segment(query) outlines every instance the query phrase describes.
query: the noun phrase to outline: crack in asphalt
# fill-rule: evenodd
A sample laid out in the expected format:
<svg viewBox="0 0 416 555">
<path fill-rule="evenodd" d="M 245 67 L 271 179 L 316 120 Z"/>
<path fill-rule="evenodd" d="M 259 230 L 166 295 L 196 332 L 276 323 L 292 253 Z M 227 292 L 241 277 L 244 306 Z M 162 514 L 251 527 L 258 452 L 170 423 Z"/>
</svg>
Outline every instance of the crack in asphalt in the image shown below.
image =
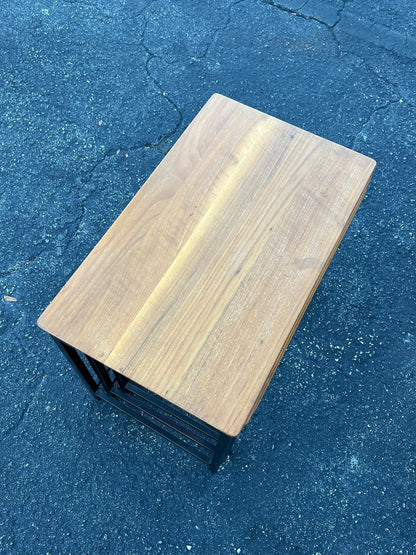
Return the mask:
<svg viewBox="0 0 416 555">
<path fill-rule="evenodd" d="M 18 262 L 15 265 L 8 269 L 2 272 L 0 272 L 0 279 L 17 273 L 22 269 L 28 266 L 38 257 L 40 253 L 36 255 L 31 257 L 24 261 Z"/>
<path fill-rule="evenodd" d="M 353 142 L 352 148 L 355 149 L 357 142 L 361 136 L 363 136 L 364 129 L 369 125 L 371 121 L 378 112 L 386 110 L 386 111 L 390 109 L 390 107 L 396 104 L 404 104 L 409 107 L 414 109 L 416 106 L 403 98 L 396 99 L 392 99 L 388 101 L 384 104 L 375 108 L 371 113 L 367 119 L 363 123 L 359 132 L 357 133 Z"/>
<path fill-rule="evenodd" d="M 385 104 L 375 108 L 367 119 L 362 125 L 360 130 L 355 137 L 352 148 L 355 148 L 356 143 L 362 135 L 365 128 L 370 122 L 377 112 L 389 109 L 391 105 L 398 103 L 404 103 L 410 107 L 415 107 L 399 90 L 399 85 L 381 74 L 360 56 L 344 48 L 336 34 L 335 29 L 342 19 L 342 15 L 346 7 L 347 0 L 342 0 L 342 5 L 337 12 L 337 19 L 332 25 L 325 21 L 314 16 L 308 16 L 297 11 L 303 9 L 310 0 L 307 0 L 300 8 L 291 9 L 284 5 L 275 3 L 273 0 L 259 0 L 265 4 L 270 5 L 286 13 L 297 16 L 305 20 L 310 20 L 315 21 L 326 27 L 338 47 L 340 54 L 344 54 L 354 56 L 359 59 L 361 64 L 369 71 L 381 79 L 393 89 L 395 93 L 399 98 L 395 99 L 391 99 Z"/>
<path fill-rule="evenodd" d="M 142 45 L 144 49 L 145 49 L 148 55 L 145 65 L 145 69 L 148 76 L 152 81 L 155 86 L 159 91 L 163 98 L 165 98 L 171 105 L 175 109 L 179 116 L 178 120 L 172 131 L 165 133 L 161 134 L 158 139 L 154 143 L 150 143 L 149 146 L 153 148 L 158 148 L 162 142 L 166 142 L 176 133 L 181 126 L 183 121 L 183 116 L 182 112 L 179 107 L 173 99 L 171 99 L 167 92 L 163 90 L 162 86 L 159 82 L 153 75 L 150 69 L 149 65 L 152 59 L 158 58 L 143 42 Z"/>
<path fill-rule="evenodd" d="M 213 30 L 211 39 L 202 54 L 197 56 L 193 55 L 190 56 L 185 59 L 180 58 L 174 59 L 167 59 L 162 56 L 150 51 L 148 45 L 146 45 L 144 37 L 146 30 L 148 22 L 146 18 L 144 29 L 141 38 L 141 43 L 147 52 L 153 57 L 161 60 L 167 64 L 170 65 L 177 63 L 183 62 L 187 60 L 199 60 L 204 59 L 207 55 L 210 49 L 213 45 L 217 37 L 220 32 L 226 30 L 231 20 L 231 11 L 234 6 L 243 2 L 245 0 L 236 0 L 230 3 L 226 9 L 227 15 L 224 23 L 218 27 Z"/>
<path fill-rule="evenodd" d="M 325 26 L 329 30 L 333 29 L 339 22 L 341 18 L 341 14 L 345 6 L 345 0 L 343 5 L 338 12 L 338 20 L 332 25 L 327 22 L 312 15 L 308 16 L 296 10 L 302 9 L 307 3 L 307 2 L 298 8 L 290 8 L 281 4 L 277 4 L 272 0 L 259 0 L 263 3 L 274 7 L 278 9 L 283 12 L 287 13 L 291 15 L 296 15 L 296 16 L 308 21 L 312 20 L 317 22 Z"/>
<path fill-rule="evenodd" d="M 227 16 L 225 24 L 215 29 L 213 33 L 212 38 L 210 42 L 207 46 L 204 52 L 201 56 L 195 56 L 191 58 L 199 60 L 206 58 L 207 55 L 210 49 L 213 45 L 218 35 L 221 31 L 225 31 L 229 25 L 231 21 L 231 13 L 233 6 L 237 5 L 237 4 L 242 2 L 242 0 L 238 0 L 235 2 L 231 2 L 227 9 Z M 308 1 L 310 0 L 305 0 Z"/>
<path fill-rule="evenodd" d="M 347 0 L 342 0 L 342 6 L 338 9 L 336 21 L 332 24 L 312 15 L 308 16 L 299 12 L 301 10 L 308 4 L 309 0 L 299 7 L 292 9 L 279 3 L 277 3 L 272 0 L 260 0 L 261 3 L 272 6 L 282 11 L 291 15 L 295 15 L 307 21 L 314 21 L 326 27 L 330 33 L 339 50 L 340 54 L 352 55 L 359 59 L 365 66 L 368 70 L 382 79 L 394 88 L 399 96 L 401 96 L 408 106 L 413 106 L 411 102 L 402 93 L 398 91 L 399 84 L 394 82 L 383 76 L 374 68 L 369 65 L 360 55 L 350 51 L 343 46 L 335 31 L 341 20 L 347 4 Z M 393 55 L 398 56 L 403 61 L 401 56 L 397 52 L 392 49 L 387 48 L 383 46 L 385 50 Z"/>
<path fill-rule="evenodd" d="M 335 22 L 331 24 L 324 20 L 312 15 L 306 15 L 300 12 L 308 3 L 310 1 L 308 0 L 298 8 L 290 8 L 281 4 L 276 3 L 272 0 L 260 0 L 261 3 L 272 6 L 285 13 L 299 17 L 304 20 L 309 21 L 314 21 L 324 26 L 330 33 L 333 40 L 337 46 L 341 54 L 342 52 L 342 48 L 339 40 L 335 33 L 335 28 L 341 20 L 343 12 L 345 8 L 347 0 L 342 0 L 342 5 L 337 11 L 337 18 Z"/>
<path fill-rule="evenodd" d="M 415 105 L 410 101 L 406 97 L 403 92 L 399 90 L 399 84 L 393 81 L 384 75 L 375 68 L 370 65 L 365 59 L 355 53 L 348 50 L 342 47 L 341 52 L 347 55 L 353 56 L 359 60 L 361 65 L 368 71 L 383 81 L 389 86 L 393 89 L 397 96 L 401 98 L 406 105 L 410 107 L 415 107 Z"/>
<path fill-rule="evenodd" d="M 162 134 L 153 142 L 148 141 L 130 146 L 117 148 L 113 148 L 107 151 L 90 169 L 83 173 L 81 180 L 84 184 L 92 179 L 93 175 L 99 166 L 103 163 L 110 157 L 120 154 L 147 148 L 153 148 L 164 154 L 163 150 L 160 149 L 160 145 L 164 142 L 166 142 L 175 134 L 182 124 L 183 120 L 183 114 L 176 102 L 164 91 L 162 86 L 152 74 L 149 65 L 150 61 L 155 58 L 162 59 L 152 52 L 146 44 L 144 40 L 145 33 L 148 22 L 144 13 L 156 0 L 151 0 L 140 12 L 143 16 L 145 20 L 144 27 L 140 39 L 140 44 L 144 49 L 148 55 L 145 64 L 145 70 L 148 77 L 162 96 L 174 109 L 178 113 L 179 117 L 177 122 L 172 130 Z M 93 191 L 91 191 L 82 201 L 86 201 Z"/>
<path fill-rule="evenodd" d="M 371 113 L 367 119 L 363 123 L 360 130 L 356 135 L 351 148 L 355 149 L 358 139 L 363 136 L 363 132 L 366 127 L 377 113 L 381 111 L 388 110 L 392 105 L 396 104 L 407 103 L 401 98 L 399 99 L 389 100 L 384 104 L 375 108 Z"/>
<path fill-rule="evenodd" d="M 168 142 L 175 134 L 181 126 L 183 121 L 183 114 L 176 102 L 164 91 L 162 86 L 152 74 L 149 65 L 151 60 L 159 57 L 151 51 L 145 43 L 144 38 L 145 33 L 148 22 L 144 13 L 156 0 L 152 0 L 139 12 L 143 15 L 145 22 L 140 39 L 140 44 L 144 49 L 148 55 L 145 63 L 145 68 L 146 74 L 164 99 L 172 106 L 179 116 L 178 120 L 173 129 L 165 133 L 163 133 L 153 142 L 148 141 L 130 146 L 110 149 L 98 160 L 92 165 L 90 169 L 84 172 L 80 178 L 80 182 L 83 186 L 91 181 L 97 169 L 109 158 L 113 156 L 143 149 L 155 149 L 163 155 L 166 153 L 161 147 L 161 145 Z M 81 225 L 86 213 L 86 202 L 96 189 L 92 188 L 87 194 L 80 198 L 81 204 L 81 209 L 79 214 L 73 221 L 77 226 L 76 232 L 70 240 L 68 244 L 79 234 Z"/>
</svg>

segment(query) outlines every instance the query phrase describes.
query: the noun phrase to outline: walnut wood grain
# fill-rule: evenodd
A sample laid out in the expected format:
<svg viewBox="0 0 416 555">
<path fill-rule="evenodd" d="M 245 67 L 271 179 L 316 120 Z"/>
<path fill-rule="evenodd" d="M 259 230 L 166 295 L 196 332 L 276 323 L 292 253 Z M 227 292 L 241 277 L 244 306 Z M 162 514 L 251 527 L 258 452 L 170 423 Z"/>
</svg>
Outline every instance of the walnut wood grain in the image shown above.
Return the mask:
<svg viewBox="0 0 416 555">
<path fill-rule="evenodd" d="M 255 410 L 309 302 L 363 197 L 376 163 L 369 158 L 222 96 L 215 94 L 208 102 L 113 225 L 37 321 L 40 327 L 229 435 L 236 436 Z"/>
</svg>

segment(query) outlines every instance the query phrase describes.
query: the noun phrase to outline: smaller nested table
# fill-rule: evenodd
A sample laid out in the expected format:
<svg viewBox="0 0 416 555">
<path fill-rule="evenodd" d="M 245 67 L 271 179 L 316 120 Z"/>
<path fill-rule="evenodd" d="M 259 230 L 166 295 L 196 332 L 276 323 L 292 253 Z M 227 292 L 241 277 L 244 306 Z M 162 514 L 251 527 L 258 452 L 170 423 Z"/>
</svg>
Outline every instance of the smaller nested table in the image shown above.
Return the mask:
<svg viewBox="0 0 416 555">
<path fill-rule="evenodd" d="M 37 321 L 57 341 L 93 394 L 127 413 L 208 464 L 213 471 L 224 461 L 233 441 L 252 416 L 304 312 L 365 193 L 376 163 L 372 159 L 319 137 L 216 93 L 206 104 L 140 190 Z"/>
</svg>

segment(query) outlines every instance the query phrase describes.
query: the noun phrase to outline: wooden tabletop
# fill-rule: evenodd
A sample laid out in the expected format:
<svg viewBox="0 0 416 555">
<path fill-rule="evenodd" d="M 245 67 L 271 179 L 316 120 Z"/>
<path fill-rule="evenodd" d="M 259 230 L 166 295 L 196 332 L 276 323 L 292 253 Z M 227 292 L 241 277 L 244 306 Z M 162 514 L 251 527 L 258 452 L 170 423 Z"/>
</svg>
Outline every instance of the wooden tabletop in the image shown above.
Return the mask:
<svg viewBox="0 0 416 555">
<path fill-rule="evenodd" d="M 238 435 L 255 410 L 310 300 L 364 195 L 376 163 L 371 159 L 215 93 L 203 108 L 144 185 L 39 319 L 38 324 L 43 329 L 231 436 Z"/>
</svg>

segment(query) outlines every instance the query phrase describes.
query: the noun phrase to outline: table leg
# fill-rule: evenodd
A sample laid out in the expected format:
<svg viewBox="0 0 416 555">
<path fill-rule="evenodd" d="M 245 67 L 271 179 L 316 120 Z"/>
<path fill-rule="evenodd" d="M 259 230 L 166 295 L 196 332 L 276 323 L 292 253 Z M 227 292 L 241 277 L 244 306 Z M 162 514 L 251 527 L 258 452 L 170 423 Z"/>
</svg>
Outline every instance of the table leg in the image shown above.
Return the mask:
<svg viewBox="0 0 416 555">
<path fill-rule="evenodd" d="M 226 435 L 220 432 L 215 449 L 213 453 L 209 468 L 212 472 L 216 472 L 221 464 L 223 463 L 230 451 L 235 438 Z"/>
<path fill-rule="evenodd" d="M 207 464 L 212 472 L 216 472 L 229 453 L 233 442 L 235 438 L 222 433 L 203 422 L 186 414 L 176 407 L 171 405 L 114 371 L 114 380 L 110 377 L 108 369 L 101 363 L 82 353 L 88 363 L 86 363 L 75 348 L 52 336 L 57 345 L 77 372 L 94 397 L 104 400 L 130 415 L 138 421 Z M 191 440 L 196 446 L 186 441 Z"/>
<path fill-rule="evenodd" d="M 100 385 L 96 382 L 77 352 L 74 348 L 58 339 L 52 336 L 54 340 L 60 349 L 71 364 L 75 369 L 83 381 L 90 391 L 94 396 L 98 389 Z"/>
<path fill-rule="evenodd" d="M 106 392 L 109 393 L 113 385 L 113 381 L 111 380 L 107 370 L 105 366 L 101 363 L 92 358 L 87 355 L 85 355 L 86 358 L 91 367 L 94 371 L 98 378 L 100 383 L 103 387 Z"/>
</svg>

